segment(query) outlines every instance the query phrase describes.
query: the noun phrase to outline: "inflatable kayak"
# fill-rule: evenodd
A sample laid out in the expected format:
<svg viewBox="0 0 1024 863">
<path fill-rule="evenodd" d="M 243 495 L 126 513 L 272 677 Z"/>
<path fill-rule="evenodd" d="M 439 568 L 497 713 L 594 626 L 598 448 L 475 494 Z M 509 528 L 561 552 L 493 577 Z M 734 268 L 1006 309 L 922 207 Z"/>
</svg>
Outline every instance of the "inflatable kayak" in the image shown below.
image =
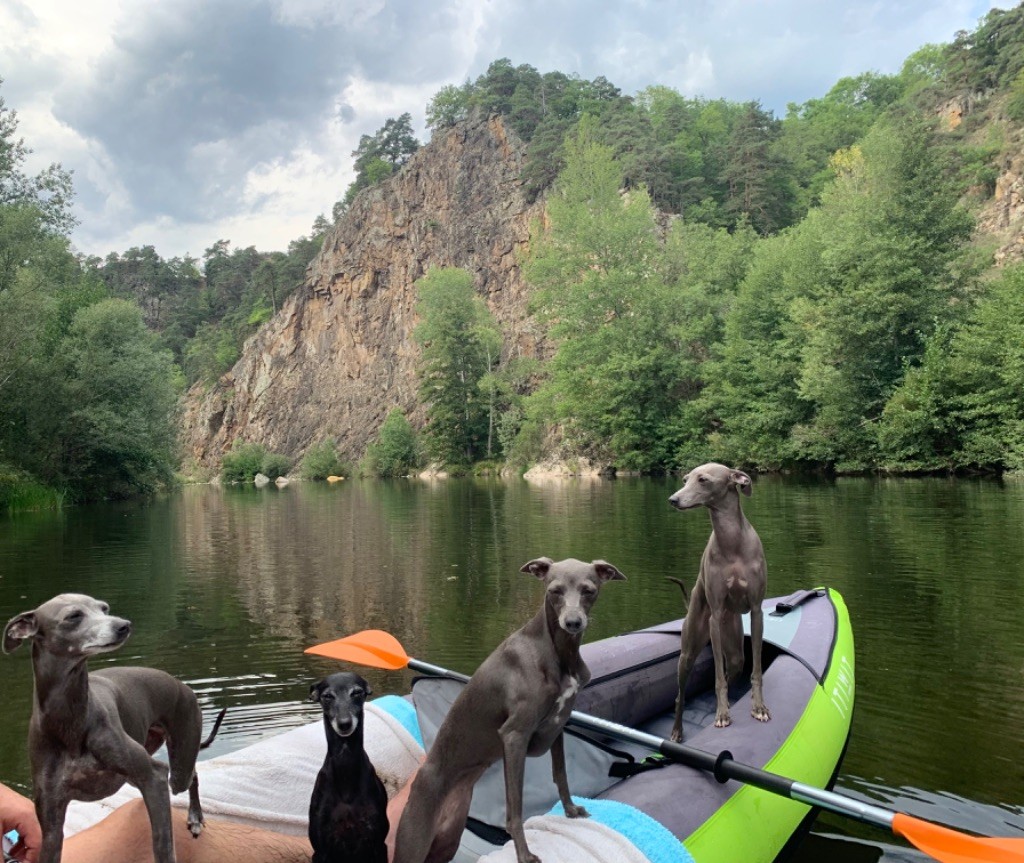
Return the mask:
<svg viewBox="0 0 1024 863">
<path fill-rule="evenodd" d="M 750 717 L 749 676 L 730 687 L 732 725 L 715 729 L 714 669 L 710 646 L 701 655 L 689 681 L 684 718 L 684 743 L 714 755 L 727 750 L 735 761 L 818 787 L 832 787 L 848 739 L 854 700 L 854 659 L 852 630 L 844 603 L 835 591 L 809 590 L 764 602 L 764 690 L 772 721 L 763 724 Z M 710 772 L 650 757 L 651 749 L 571 729 L 566 748 L 570 789 L 583 799 L 593 819 L 631 837 L 648 860 L 772 862 L 800 838 L 810 821 L 808 806 L 734 781 L 718 782 Z M 593 678 L 579 696 L 575 709 L 662 738 L 669 737 L 674 712 L 681 620 L 583 645 L 582 651 Z M 499 763 L 478 782 L 459 860 L 473 860 L 504 843 L 504 787 Z M 419 724 L 428 748 L 445 709 L 457 693 L 459 684 L 434 678 L 417 681 L 413 691 Z M 524 813 L 560 812 L 547 758 L 528 759 Z M 562 819 L 562 833 L 580 822 Z M 749 664 L 749 617 L 745 617 Z M 543 846 L 531 849 L 544 860 Z"/>
<path fill-rule="evenodd" d="M 810 823 L 810 806 L 732 780 L 721 783 L 710 773 L 654 757 L 651 748 L 567 726 L 566 755 L 570 790 L 592 817 L 568 820 L 561 814 L 547 756 L 527 759 L 524 811 L 527 840 L 533 852 L 547 863 L 726 863 L 769 863 L 787 851 Z M 838 770 L 849 733 L 854 701 L 854 644 L 847 610 L 838 592 L 822 588 L 764 601 L 764 694 L 772 719 L 764 724 L 750 717 L 749 678 L 730 687 L 732 725 L 714 729 L 713 666 L 709 647 L 700 658 L 690 678 L 684 718 L 684 744 L 716 755 L 728 749 L 735 761 L 818 787 L 830 787 Z M 310 794 L 327 746 L 320 718 L 308 724 L 198 764 L 205 813 L 286 833 L 305 835 Z M 576 710 L 663 738 L 670 734 L 676 689 L 676 670 L 682 620 L 585 644 L 582 649 L 593 678 L 577 699 Z M 365 705 L 365 747 L 391 797 L 408 781 L 462 684 L 449 678 L 425 677 L 415 680 L 410 695 L 386 695 Z M 479 781 L 456 862 L 515 863 L 515 853 L 504 832 L 504 786 L 499 762 Z M 127 788 L 102 803 L 71 804 L 66 833 L 83 829 L 138 792 Z M 174 805 L 187 806 L 187 794 L 174 797 Z"/>
</svg>

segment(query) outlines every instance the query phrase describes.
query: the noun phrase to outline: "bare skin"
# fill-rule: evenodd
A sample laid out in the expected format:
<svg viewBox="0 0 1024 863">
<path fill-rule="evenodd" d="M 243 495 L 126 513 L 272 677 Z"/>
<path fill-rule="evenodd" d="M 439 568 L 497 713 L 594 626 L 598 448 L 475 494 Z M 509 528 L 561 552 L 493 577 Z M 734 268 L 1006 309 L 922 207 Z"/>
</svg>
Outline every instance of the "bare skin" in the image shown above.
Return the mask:
<svg viewBox="0 0 1024 863">
<path fill-rule="evenodd" d="M 223 863 L 236 858 L 243 848 L 246 863 L 309 863 L 313 848 L 306 837 L 288 835 L 214 818 L 206 818 L 204 833 L 194 840 L 187 824 L 187 812 L 173 807 L 172 824 L 178 863 Z M 148 814 L 143 800 L 134 800 L 120 807 L 95 825 L 64 840 L 64 863 L 154 863 Z M 25 851 L 16 851 L 15 858 L 30 863 L 37 859 L 40 833 L 37 821 L 34 825 L 34 807 L 31 800 L 0 784 L 0 820 L 5 830 L 16 829 L 26 837 Z M 411 779 L 387 805 L 390 824 L 397 825 L 409 793 Z M 393 855 L 394 827 L 388 838 L 389 861 Z"/>
<path fill-rule="evenodd" d="M 201 837 L 193 839 L 186 821 L 186 812 L 176 808 L 171 811 L 177 863 L 219 863 L 236 858 L 243 849 L 245 858 L 250 863 L 308 863 L 312 850 L 306 838 L 281 834 L 217 819 L 208 819 Z M 117 809 L 101 822 L 67 839 L 64 848 L 64 860 L 68 863 L 154 863 L 148 814 L 142 800 L 134 800 Z"/>
<path fill-rule="evenodd" d="M 42 833 L 32 801 L 0 783 L 0 834 L 5 834 L 13 830 L 19 834 L 20 840 L 11 850 L 11 854 L 16 860 L 33 863 L 38 859 L 42 842 Z"/>
</svg>

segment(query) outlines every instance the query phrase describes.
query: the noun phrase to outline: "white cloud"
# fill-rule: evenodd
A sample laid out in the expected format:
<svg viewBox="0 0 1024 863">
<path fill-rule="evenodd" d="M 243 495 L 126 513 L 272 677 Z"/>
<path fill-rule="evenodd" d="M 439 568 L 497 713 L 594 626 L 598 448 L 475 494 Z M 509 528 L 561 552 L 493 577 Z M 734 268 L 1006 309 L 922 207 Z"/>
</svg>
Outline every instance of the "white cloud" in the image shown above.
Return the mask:
<svg viewBox="0 0 1024 863">
<path fill-rule="evenodd" d="M 352 179 L 351 153 L 362 134 L 373 133 L 388 118 L 409 112 L 422 139 L 425 104 L 441 86 L 476 78 L 498 57 L 591 78 L 603 75 L 628 94 L 654 83 L 673 87 L 687 95 L 757 100 L 781 114 L 787 102 L 820 96 L 841 77 L 866 71 L 896 72 L 908 54 L 925 43 L 949 41 L 957 29 L 971 29 L 992 5 L 1008 6 L 1008 0 L 904 0 L 900 3 L 811 0 L 636 0 L 611 5 L 575 0 L 181 0 L 141 3 L 116 0 L 3 0 L 0 4 L 0 95 L 19 113 L 20 133 L 34 150 L 33 171 L 57 160 L 74 170 L 81 224 L 73 239 L 84 252 L 100 254 L 151 243 L 164 255 L 198 254 L 219 238 L 264 249 L 280 249 L 308 230 L 317 213 L 327 213 Z"/>
</svg>

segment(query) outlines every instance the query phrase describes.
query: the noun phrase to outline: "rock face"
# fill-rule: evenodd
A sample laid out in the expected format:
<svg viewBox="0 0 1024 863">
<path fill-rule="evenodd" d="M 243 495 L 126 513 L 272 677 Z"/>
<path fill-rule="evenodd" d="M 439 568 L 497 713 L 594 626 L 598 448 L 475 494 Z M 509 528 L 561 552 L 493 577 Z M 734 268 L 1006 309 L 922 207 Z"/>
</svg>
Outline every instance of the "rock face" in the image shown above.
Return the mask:
<svg viewBox="0 0 1024 863">
<path fill-rule="evenodd" d="M 393 178 L 362 193 L 326 238 L 321 252 L 308 268 L 304 286 L 287 300 L 277 315 L 246 343 L 239 363 L 210 390 L 194 387 L 185 399 L 182 436 L 186 466 L 216 468 L 233 441 L 259 442 L 272 451 L 299 458 L 310 445 L 331 437 L 345 458 L 359 459 L 391 408 L 400 407 L 416 425 L 424 419 L 416 398 L 418 346 L 411 336 L 417 321 L 415 282 L 433 267 L 461 267 L 473 273 L 475 284 L 505 333 L 505 355 L 536 355 L 543 346 L 527 315 L 527 289 L 518 264 L 528 242 L 531 221 L 541 214 L 540 206 L 527 206 L 519 178 L 525 148 L 498 117 L 449 129 L 418 152 Z"/>
<path fill-rule="evenodd" d="M 977 229 L 980 234 L 988 234 L 995 238 L 999 245 L 994 255 L 995 263 L 1000 266 L 1024 261 L 1024 155 L 1018 150 L 1005 159 L 1000 174 L 996 180 L 993 196 L 979 214 Z"/>
</svg>

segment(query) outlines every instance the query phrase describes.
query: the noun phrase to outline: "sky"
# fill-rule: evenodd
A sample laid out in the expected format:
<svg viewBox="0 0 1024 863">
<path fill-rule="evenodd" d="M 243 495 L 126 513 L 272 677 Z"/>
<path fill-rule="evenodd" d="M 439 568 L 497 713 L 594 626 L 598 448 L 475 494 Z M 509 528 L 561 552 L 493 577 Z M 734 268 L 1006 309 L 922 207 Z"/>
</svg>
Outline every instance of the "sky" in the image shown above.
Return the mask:
<svg viewBox="0 0 1024 863">
<path fill-rule="evenodd" d="M 958 29 L 972 30 L 990 8 L 1016 5 L 1008 0 L 548 0 L 0 0 L 0 98 L 18 114 L 19 134 L 33 151 L 28 166 L 34 172 L 56 161 L 73 171 L 79 225 L 71 237 L 78 252 L 99 255 L 150 244 L 165 258 L 188 254 L 198 258 L 219 239 L 265 251 L 285 250 L 290 240 L 309 233 L 317 214 L 328 215 L 354 177 L 351 154 L 363 134 L 373 134 L 389 118 L 409 112 L 421 142 L 430 138 L 424 126 L 425 105 L 442 86 L 473 80 L 496 58 L 591 79 L 603 75 L 629 96 L 652 84 L 668 85 L 686 96 L 759 101 L 782 117 L 788 103 L 823 96 L 840 77 L 868 72 L 897 73 L 906 57 L 924 44 L 950 42 Z"/>
</svg>

